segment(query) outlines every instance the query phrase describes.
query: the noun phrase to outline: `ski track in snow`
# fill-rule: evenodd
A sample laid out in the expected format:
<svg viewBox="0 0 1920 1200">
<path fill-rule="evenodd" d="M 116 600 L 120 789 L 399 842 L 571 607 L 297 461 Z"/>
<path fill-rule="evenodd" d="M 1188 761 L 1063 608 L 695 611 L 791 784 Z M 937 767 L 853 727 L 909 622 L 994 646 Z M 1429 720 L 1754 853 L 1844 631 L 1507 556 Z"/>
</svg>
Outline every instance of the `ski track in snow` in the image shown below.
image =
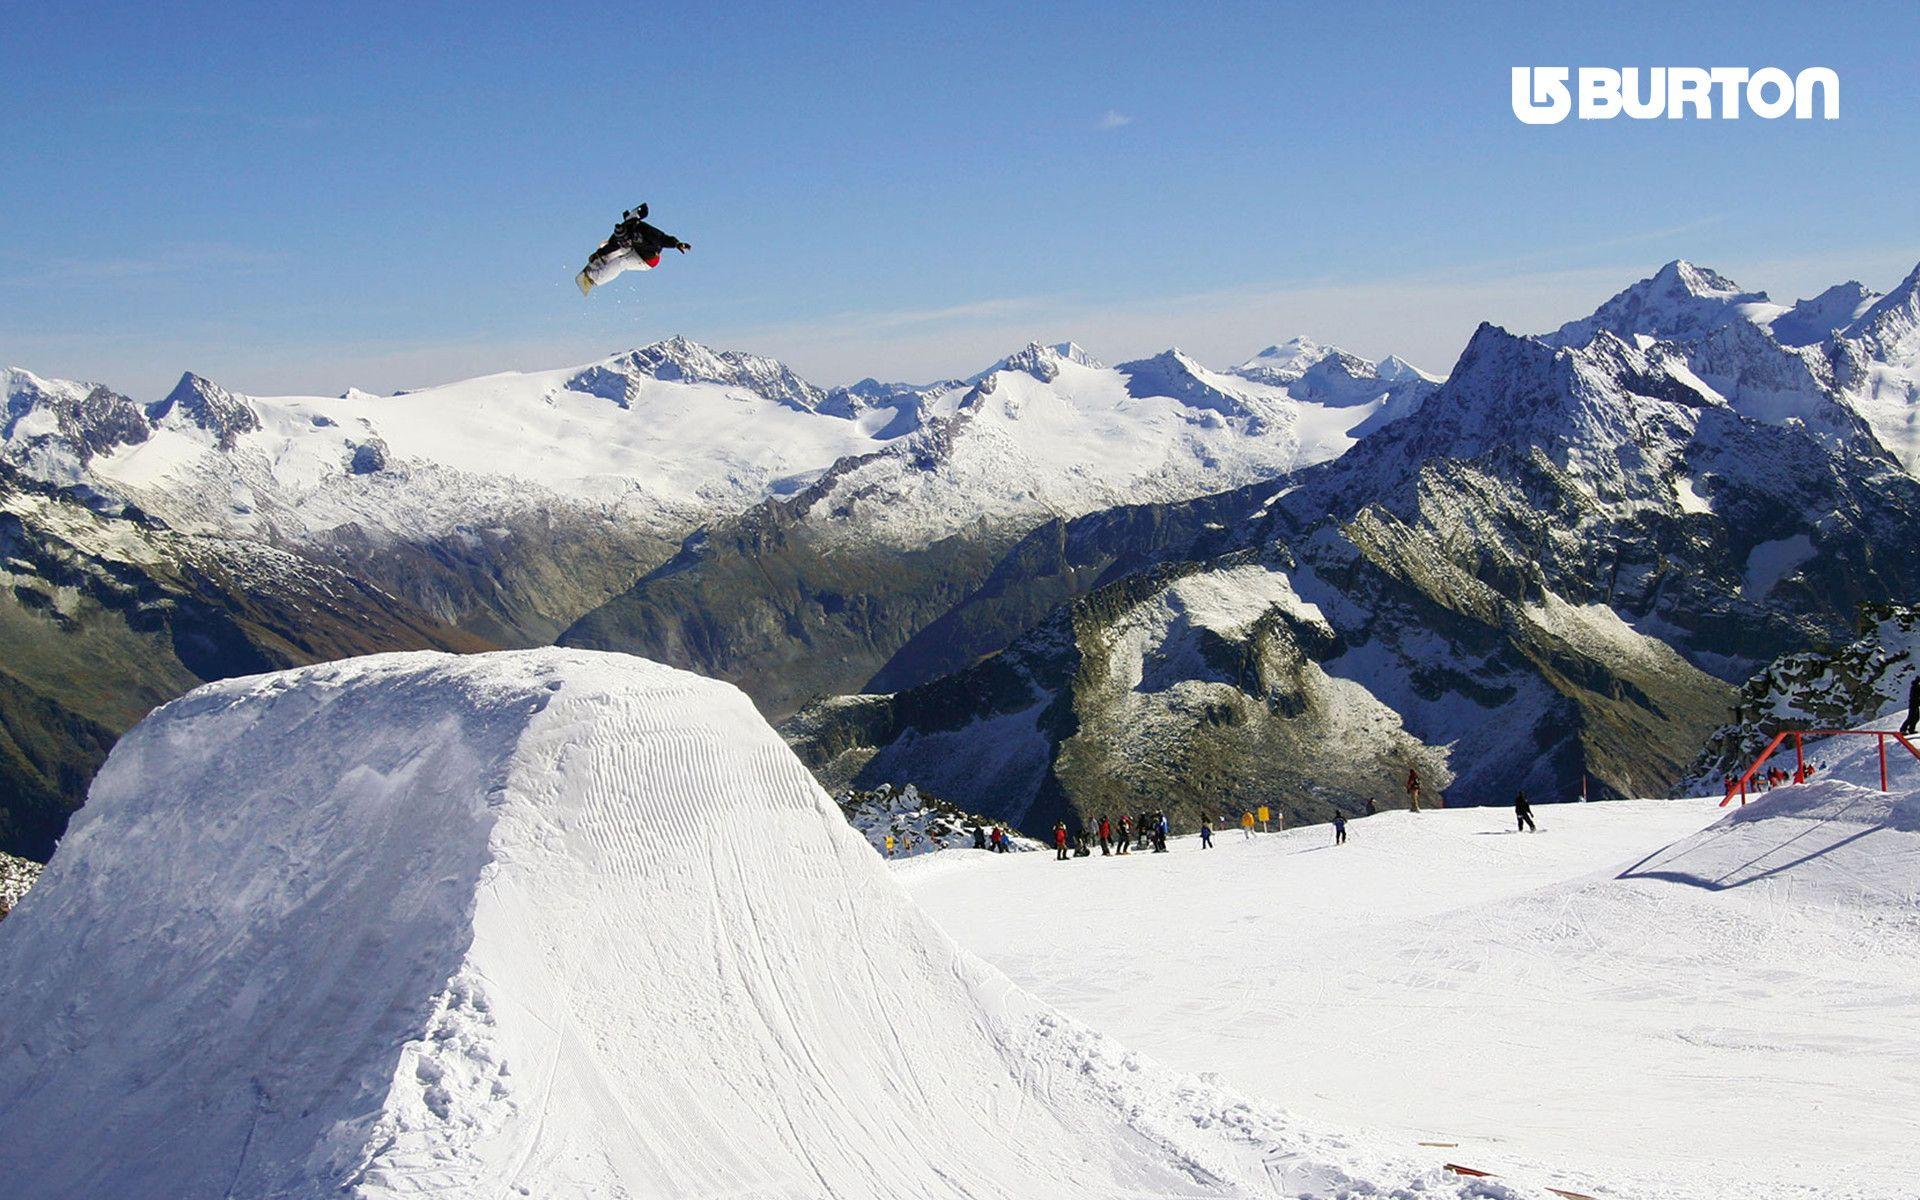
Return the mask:
<svg viewBox="0 0 1920 1200">
<path fill-rule="evenodd" d="M 1232 830 L 1210 852 L 1179 838 L 1168 855 L 1056 862 L 950 852 L 894 867 L 916 898 L 948 931 L 1044 999 L 1168 1063 L 1412 1151 L 1597 1195 L 1647 1197 L 1912 1197 L 1920 1194 L 1903 1151 L 1920 1133 L 1920 828 L 1920 762 L 1894 763 L 1896 792 L 1880 794 L 1871 741 L 1821 744 L 1828 770 L 1818 783 L 1780 790 L 1738 812 L 1705 800 L 1536 805 L 1539 834 L 1516 834 L 1510 809 L 1397 812 L 1351 821 L 1349 844 L 1335 848 L 1328 825 L 1245 839 Z M 961 871 L 940 859 L 978 857 Z"/>
</svg>

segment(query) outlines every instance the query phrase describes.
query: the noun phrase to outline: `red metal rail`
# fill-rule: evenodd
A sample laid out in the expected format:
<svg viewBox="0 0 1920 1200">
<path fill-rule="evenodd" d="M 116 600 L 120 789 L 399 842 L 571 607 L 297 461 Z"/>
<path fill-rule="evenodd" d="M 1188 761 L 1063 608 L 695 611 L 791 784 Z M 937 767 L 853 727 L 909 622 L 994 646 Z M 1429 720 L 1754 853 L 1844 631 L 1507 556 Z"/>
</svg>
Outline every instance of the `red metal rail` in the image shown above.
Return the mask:
<svg viewBox="0 0 1920 1200">
<path fill-rule="evenodd" d="M 1792 777 L 1795 783 L 1803 782 L 1808 776 L 1804 755 L 1804 740 L 1811 737 L 1848 736 L 1868 736 L 1877 738 L 1881 791 L 1888 791 L 1887 740 L 1892 738 L 1920 762 L 1920 751 L 1903 733 L 1892 731 L 1860 730 L 1831 730 L 1809 729 L 1777 733 L 1753 763 L 1728 790 L 1721 807 L 1727 806 L 1737 796 L 1744 806 L 1750 781 L 1785 740 L 1792 738 L 1797 765 Z"/>
</svg>

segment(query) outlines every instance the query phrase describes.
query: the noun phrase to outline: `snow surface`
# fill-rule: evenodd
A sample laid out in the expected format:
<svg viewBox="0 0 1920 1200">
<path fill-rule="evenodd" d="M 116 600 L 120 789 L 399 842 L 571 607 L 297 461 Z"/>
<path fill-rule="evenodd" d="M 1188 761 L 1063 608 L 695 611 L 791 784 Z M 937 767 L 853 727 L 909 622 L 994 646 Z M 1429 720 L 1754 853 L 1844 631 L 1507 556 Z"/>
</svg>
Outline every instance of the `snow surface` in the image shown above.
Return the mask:
<svg viewBox="0 0 1920 1200">
<path fill-rule="evenodd" d="M 1651 1198 L 1920 1196 L 1909 1156 L 1920 1122 L 1920 763 L 1902 763 L 1904 790 L 1887 795 L 1855 785 L 1873 779 L 1869 744 L 1833 757 L 1821 783 L 1778 790 L 1740 812 L 1703 800 L 1537 805 L 1538 834 L 1515 834 L 1508 810 L 1398 811 L 1352 821 L 1345 847 L 1322 825 L 1244 840 L 1231 830 L 1208 852 L 1180 838 L 1169 855 L 1055 862 L 1035 856 L 948 869 L 941 855 L 895 867 L 918 901 L 950 932 L 1041 997 L 1184 1070 L 1213 1073 L 1239 1089 L 1395 1142 L 1408 1152 L 1599 1196 Z"/>
<path fill-rule="evenodd" d="M 1025 994 L 937 930 L 738 690 L 626 656 L 545 650 L 481 656 L 386 655 L 213 684 L 160 709 L 120 741 L 41 881 L 0 931 L 0 1154 L 10 1199 L 88 1196 L 993 1197 L 1513 1195 L 1310 1126 L 1151 1063 Z"/>
</svg>

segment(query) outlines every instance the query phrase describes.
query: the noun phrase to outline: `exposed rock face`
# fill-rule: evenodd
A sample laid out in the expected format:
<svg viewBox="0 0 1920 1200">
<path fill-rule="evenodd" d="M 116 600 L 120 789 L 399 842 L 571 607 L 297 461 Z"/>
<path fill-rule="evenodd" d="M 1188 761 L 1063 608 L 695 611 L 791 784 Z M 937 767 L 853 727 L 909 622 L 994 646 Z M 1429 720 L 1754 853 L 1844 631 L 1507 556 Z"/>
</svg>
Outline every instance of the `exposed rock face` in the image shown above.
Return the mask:
<svg viewBox="0 0 1920 1200">
<path fill-rule="evenodd" d="M 97 385 L 44 380 L 25 371 L 10 369 L 0 373 L 5 389 L 5 409 L 0 411 L 0 441 L 7 444 L 10 460 L 37 460 L 56 470 L 62 459 L 80 467 L 117 446 L 143 442 L 152 430 L 145 410 L 129 398 Z"/>
<path fill-rule="evenodd" d="M 0 852 L 0 919 L 4 919 L 37 880 L 42 868 L 41 863 Z"/>
<path fill-rule="evenodd" d="M 583 370 L 567 382 L 574 390 L 601 396 L 627 408 L 639 393 L 639 380 L 647 378 L 673 382 L 721 384 L 738 387 L 806 412 L 819 410 L 828 393 L 800 378 L 790 368 L 771 358 L 732 351 L 716 351 L 679 336 L 622 354 L 605 363 Z"/>
</svg>

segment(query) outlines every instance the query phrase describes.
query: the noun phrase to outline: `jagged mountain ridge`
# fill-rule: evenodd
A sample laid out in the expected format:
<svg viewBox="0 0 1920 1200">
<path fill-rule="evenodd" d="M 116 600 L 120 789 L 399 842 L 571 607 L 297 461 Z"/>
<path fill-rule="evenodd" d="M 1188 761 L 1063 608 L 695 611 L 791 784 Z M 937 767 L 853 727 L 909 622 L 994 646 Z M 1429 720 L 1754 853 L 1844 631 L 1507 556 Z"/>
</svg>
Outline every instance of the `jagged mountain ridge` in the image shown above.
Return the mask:
<svg viewBox="0 0 1920 1200">
<path fill-rule="evenodd" d="M 1004 653 L 900 694 L 812 707 L 787 727 L 810 762 L 863 786 L 911 779 L 965 804 L 1037 826 L 1106 811 L 1141 787 L 1170 796 L 1186 818 L 1227 796 L 1256 796 L 1309 816 L 1381 791 L 1400 759 L 1447 748 L 1455 798 L 1499 802 L 1517 788 L 1556 797 L 1642 793 L 1673 784 L 1726 710 L 1735 680 L 1774 654 L 1846 628 L 1856 603 L 1920 589 L 1920 563 L 1891 549 L 1920 539 L 1920 490 L 1821 370 L 1826 360 L 1781 346 L 1756 323 L 1699 319 L 1689 340 L 1599 330 L 1575 347 L 1482 326 L 1446 383 L 1413 414 L 1274 490 L 1249 489 L 1209 502 L 1208 520 L 1157 517 L 1155 528 L 1186 527 L 1117 574 L 1111 556 L 1023 547 L 1070 602 Z M 1066 525 L 1055 545 L 1089 547 L 1138 514 L 1105 511 Z M 1331 780 L 1327 759 L 1368 765 L 1363 782 Z M 962 623 L 973 599 L 943 620 Z"/>
</svg>

